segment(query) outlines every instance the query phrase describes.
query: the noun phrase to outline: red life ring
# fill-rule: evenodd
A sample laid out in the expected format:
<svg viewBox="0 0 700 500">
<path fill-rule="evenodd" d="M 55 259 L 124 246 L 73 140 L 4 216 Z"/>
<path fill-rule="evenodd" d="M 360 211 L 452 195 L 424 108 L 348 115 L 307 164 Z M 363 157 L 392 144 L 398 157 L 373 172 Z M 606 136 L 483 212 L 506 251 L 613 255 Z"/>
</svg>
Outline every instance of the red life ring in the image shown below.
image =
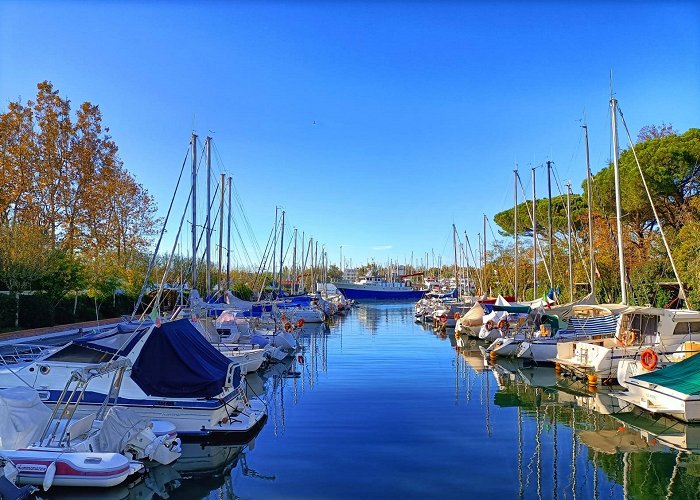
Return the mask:
<svg viewBox="0 0 700 500">
<path fill-rule="evenodd" d="M 454 317 L 454 318 L 456 321 L 460 319 L 460 314 L 459 312 L 455 312 Z"/>
<path fill-rule="evenodd" d="M 494 323 L 492 320 L 488 320 L 486 323 L 485 328 L 486 326 L 487 331 L 492 331 L 494 327 Z"/>
<path fill-rule="evenodd" d="M 658 356 L 653 349 L 649 348 L 642 352 L 640 356 L 641 365 L 645 369 L 650 371 L 656 368 L 658 361 Z"/>
<path fill-rule="evenodd" d="M 304 322 L 303 318 L 301 318 L 297 320 L 296 324 L 297 328 L 302 328 L 304 324 Z"/>
<path fill-rule="evenodd" d="M 447 315 L 443 313 L 440 317 L 440 320 L 442 323 L 446 323 L 447 321 Z"/>
<path fill-rule="evenodd" d="M 503 330 L 505 326 L 505 329 L 509 329 L 510 326 L 508 321 L 504 319 L 500 319 L 497 325 L 497 326 L 499 330 Z"/>
</svg>

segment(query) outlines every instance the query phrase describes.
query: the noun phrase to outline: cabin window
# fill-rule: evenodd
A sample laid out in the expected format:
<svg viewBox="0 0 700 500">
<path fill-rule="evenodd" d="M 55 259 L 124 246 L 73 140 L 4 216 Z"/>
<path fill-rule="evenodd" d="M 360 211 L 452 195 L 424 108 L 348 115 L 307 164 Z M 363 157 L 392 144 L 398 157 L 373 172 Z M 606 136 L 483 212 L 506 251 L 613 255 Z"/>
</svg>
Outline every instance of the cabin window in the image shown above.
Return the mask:
<svg viewBox="0 0 700 500">
<path fill-rule="evenodd" d="M 631 323 L 628 329 L 632 330 L 641 336 L 654 335 L 657 333 L 658 325 L 658 316 L 654 315 L 633 315 L 629 321 Z"/>
<path fill-rule="evenodd" d="M 673 334 L 676 335 L 700 335 L 700 321 L 694 321 L 692 322 L 678 322 L 675 326 Z"/>
<path fill-rule="evenodd" d="M 71 344 L 47 357 L 45 361 L 62 362 L 68 362 L 87 363 L 94 364 L 108 361 L 112 358 L 113 354 L 93 349 L 83 346 L 75 344 Z"/>
</svg>

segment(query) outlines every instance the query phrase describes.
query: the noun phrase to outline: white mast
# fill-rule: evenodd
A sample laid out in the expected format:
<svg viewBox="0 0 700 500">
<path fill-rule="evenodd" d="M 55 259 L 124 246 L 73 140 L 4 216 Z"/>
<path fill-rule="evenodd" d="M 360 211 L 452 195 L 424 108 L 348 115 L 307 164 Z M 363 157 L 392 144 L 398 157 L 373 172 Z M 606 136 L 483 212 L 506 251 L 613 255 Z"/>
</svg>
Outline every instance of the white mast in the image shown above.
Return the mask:
<svg viewBox="0 0 700 500">
<path fill-rule="evenodd" d="M 514 296 L 517 302 L 518 292 L 518 228 L 517 224 L 518 206 L 518 195 L 517 191 L 518 183 L 518 170 L 516 164 L 516 168 L 514 171 L 514 242 L 515 246 L 514 251 Z"/>
<path fill-rule="evenodd" d="M 207 160 L 207 206 L 206 229 L 206 267 L 205 271 L 206 281 L 206 292 L 208 298 L 211 293 L 211 255 L 210 251 L 211 245 L 211 183 L 211 137 L 207 136 L 205 141 Z"/>
<path fill-rule="evenodd" d="M 572 303 L 574 299 L 573 265 L 572 256 L 572 238 L 571 215 L 571 204 L 570 200 L 571 190 L 571 184 L 569 180 L 566 185 L 567 189 L 566 197 L 567 205 L 567 230 L 568 236 L 567 240 L 568 244 L 568 266 L 569 278 L 570 300 Z"/>
<path fill-rule="evenodd" d="M 583 125 L 585 137 L 586 163 L 587 169 L 587 192 L 588 214 L 589 236 L 590 279 L 591 287 L 591 292 L 594 298 L 596 296 L 595 289 L 595 258 L 593 232 L 592 205 L 592 176 L 590 166 L 588 131 L 587 125 Z"/>
<path fill-rule="evenodd" d="M 619 159 L 617 128 L 617 100 L 612 96 L 610 100 L 613 149 L 613 160 L 615 188 L 616 211 L 618 246 L 618 253 L 621 293 L 621 303 L 626 306 L 628 302 L 626 283 L 626 277 L 624 256 L 622 222 L 619 167 L 618 163 Z"/>
<path fill-rule="evenodd" d="M 533 300 L 537 300 L 538 296 L 537 295 L 537 233 L 536 210 L 536 183 L 535 166 L 532 169 L 532 208 L 533 242 Z"/>
<path fill-rule="evenodd" d="M 231 191 L 232 193 L 231 186 L 232 179 L 229 175 L 228 180 L 228 218 L 227 241 L 227 247 L 226 282 L 226 289 L 230 291 L 230 266 L 231 244 L 231 216 L 232 206 L 231 202 L 232 196 Z"/>
<path fill-rule="evenodd" d="M 192 153 L 192 167 L 191 171 L 192 181 L 192 281 L 191 290 L 196 289 L 197 283 L 197 212 L 196 208 L 197 176 L 197 151 L 196 147 L 197 139 L 197 135 L 193 132 L 191 141 Z"/>
<path fill-rule="evenodd" d="M 224 210 L 225 188 L 225 174 L 221 172 L 220 178 L 221 194 L 220 198 L 219 217 L 219 241 L 218 264 L 218 275 L 217 277 L 219 285 L 219 293 L 222 283 L 223 254 L 223 242 Z"/>
</svg>

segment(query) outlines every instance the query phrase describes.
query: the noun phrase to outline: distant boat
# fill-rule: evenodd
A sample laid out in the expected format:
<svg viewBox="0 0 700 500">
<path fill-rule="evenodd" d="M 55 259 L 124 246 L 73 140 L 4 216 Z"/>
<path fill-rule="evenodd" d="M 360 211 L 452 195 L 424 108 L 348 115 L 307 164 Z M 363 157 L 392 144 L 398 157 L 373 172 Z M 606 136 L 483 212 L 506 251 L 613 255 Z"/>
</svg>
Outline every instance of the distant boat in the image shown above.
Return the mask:
<svg viewBox="0 0 700 500">
<path fill-rule="evenodd" d="M 341 292 L 346 299 L 359 301 L 368 300 L 382 301 L 383 300 L 420 300 L 427 291 L 413 288 L 410 284 L 402 281 L 398 282 L 390 282 L 381 277 L 369 275 L 359 281 L 354 283 L 335 283 L 336 288 Z"/>
</svg>

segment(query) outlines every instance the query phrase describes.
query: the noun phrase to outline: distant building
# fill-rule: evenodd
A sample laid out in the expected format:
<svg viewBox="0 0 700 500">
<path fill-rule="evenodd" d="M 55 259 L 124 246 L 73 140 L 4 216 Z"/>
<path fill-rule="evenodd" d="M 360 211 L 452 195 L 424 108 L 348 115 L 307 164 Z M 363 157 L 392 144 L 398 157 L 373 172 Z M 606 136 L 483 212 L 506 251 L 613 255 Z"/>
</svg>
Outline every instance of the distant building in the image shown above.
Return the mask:
<svg viewBox="0 0 700 500">
<path fill-rule="evenodd" d="M 353 282 L 357 281 L 358 277 L 358 273 L 356 268 L 346 268 L 343 273 L 343 280 Z"/>
</svg>

